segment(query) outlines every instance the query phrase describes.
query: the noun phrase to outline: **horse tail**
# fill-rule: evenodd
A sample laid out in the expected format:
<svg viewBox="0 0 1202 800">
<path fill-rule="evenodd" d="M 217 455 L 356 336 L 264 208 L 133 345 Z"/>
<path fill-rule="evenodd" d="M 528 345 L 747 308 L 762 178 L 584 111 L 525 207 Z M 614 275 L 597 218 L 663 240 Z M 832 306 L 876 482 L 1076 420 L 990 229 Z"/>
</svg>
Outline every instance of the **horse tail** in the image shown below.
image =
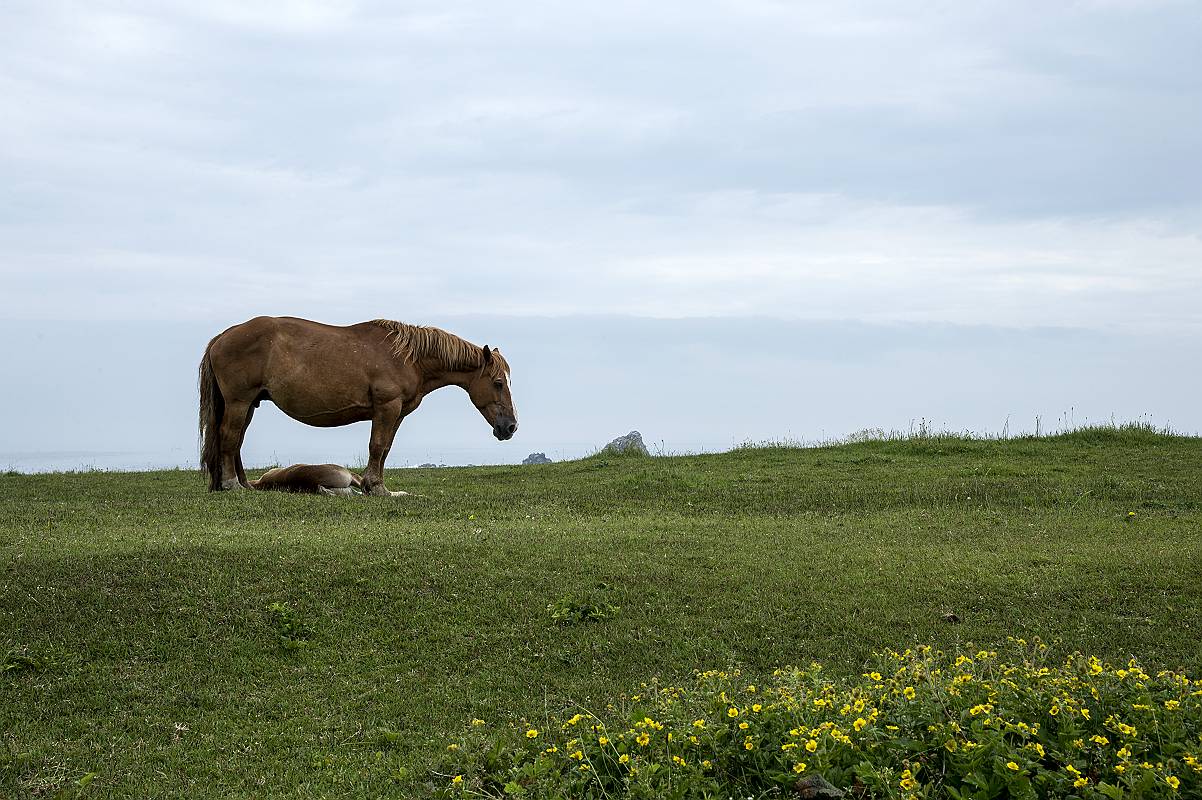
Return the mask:
<svg viewBox="0 0 1202 800">
<path fill-rule="evenodd" d="M 210 491 L 220 490 L 221 475 L 220 452 L 220 428 L 224 411 L 224 400 L 213 372 L 210 355 L 212 341 L 210 341 L 200 362 L 198 379 L 200 400 L 199 407 L 199 437 L 201 441 L 201 469 L 207 475 Z"/>
</svg>

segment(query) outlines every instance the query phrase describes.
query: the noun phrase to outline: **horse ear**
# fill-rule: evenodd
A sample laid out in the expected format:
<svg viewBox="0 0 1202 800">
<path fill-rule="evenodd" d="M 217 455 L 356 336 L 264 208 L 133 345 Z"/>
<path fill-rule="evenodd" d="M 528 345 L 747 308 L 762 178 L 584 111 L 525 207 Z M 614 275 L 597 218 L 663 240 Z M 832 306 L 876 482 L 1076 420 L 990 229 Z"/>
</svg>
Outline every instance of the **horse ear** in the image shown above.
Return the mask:
<svg viewBox="0 0 1202 800">
<path fill-rule="evenodd" d="M 492 360 L 492 353 L 488 345 L 486 345 L 483 350 L 483 358 L 484 364 L 489 364 Z"/>
</svg>

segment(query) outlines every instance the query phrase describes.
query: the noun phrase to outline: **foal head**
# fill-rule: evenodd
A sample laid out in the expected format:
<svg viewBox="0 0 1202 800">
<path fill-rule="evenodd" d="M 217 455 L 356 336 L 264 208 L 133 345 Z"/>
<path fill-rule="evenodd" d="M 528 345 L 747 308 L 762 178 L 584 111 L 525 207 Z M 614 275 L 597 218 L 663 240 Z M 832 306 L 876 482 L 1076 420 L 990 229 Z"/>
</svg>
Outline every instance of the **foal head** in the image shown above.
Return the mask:
<svg viewBox="0 0 1202 800">
<path fill-rule="evenodd" d="M 516 416 L 510 391 L 509 378 L 509 366 L 498 351 L 485 346 L 483 350 L 483 362 L 478 372 L 474 375 L 467 388 L 471 401 L 493 428 L 493 436 L 502 441 L 512 438 L 517 428 Z"/>
</svg>

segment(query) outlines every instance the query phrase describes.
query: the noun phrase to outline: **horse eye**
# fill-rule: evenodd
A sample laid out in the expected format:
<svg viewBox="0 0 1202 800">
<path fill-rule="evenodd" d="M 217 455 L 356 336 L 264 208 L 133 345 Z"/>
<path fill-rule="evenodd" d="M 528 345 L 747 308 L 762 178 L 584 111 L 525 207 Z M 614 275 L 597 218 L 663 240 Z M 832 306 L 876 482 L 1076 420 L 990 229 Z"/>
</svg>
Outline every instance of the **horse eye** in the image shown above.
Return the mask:
<svg viewBox="0 0 1202 800">
<path fill-rule="evenodd" d="M 494 386 L 498 389 L 502 389 L 504 385 L 502 381 L 498 380 L 494 381 Z"/>
</svg>

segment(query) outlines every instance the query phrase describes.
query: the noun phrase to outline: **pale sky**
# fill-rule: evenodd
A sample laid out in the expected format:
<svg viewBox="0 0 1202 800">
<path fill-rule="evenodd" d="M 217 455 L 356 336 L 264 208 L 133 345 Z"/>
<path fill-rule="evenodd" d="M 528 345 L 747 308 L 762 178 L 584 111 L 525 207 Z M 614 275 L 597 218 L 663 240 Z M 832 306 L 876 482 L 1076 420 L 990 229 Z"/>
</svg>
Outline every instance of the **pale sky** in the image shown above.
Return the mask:
<svg viewBox="0 0 1202 800">
<path fill-rule="evenodd" d="M 514 320 L 587 317 L 600 327 L 597 347 L 611 347 L 617 316 L 756 320 L 859 325 L 885 343 L 897 323 L 946 332 L 943 339 L 918 336 L 934 360 L 962 326 L 984 326 L 1020 348 L 1037 329 L 1102 334 L 1113 352 L 1197 352 L 1202 332 L 1202 10 L 1196 2 L 951 3 L 633 2 L 176 2 L 16 0 L 5 4 L 0 59 L 0 322 L 28 322 L 193 325 L 199 339 L 257 314 L 292 314 L 340 324 L 383 316 L 425 324 L 477 316 Z M 1184 377 L 1132 402 L 1150 411 L 1198 388 Z M 805 425 L 805 433 L 847 433 L 836 404 L 831 425 Z M 743 437 L 735 416 L 704 441 Z M 882 405 L 866 426 L 896 423 L 898 410 Z M 1042 385 L 1016 371 L 1021 402 Z M 0 436 L 0 451 L 24 450 L 23 435 Z M 638 348 L 655 354 L 664 345 L 648 331 Z M 7 363 L 45 369 L 9 352 Z M 538 359 L 537 337 L 518 345 Z"/>
</svg>

